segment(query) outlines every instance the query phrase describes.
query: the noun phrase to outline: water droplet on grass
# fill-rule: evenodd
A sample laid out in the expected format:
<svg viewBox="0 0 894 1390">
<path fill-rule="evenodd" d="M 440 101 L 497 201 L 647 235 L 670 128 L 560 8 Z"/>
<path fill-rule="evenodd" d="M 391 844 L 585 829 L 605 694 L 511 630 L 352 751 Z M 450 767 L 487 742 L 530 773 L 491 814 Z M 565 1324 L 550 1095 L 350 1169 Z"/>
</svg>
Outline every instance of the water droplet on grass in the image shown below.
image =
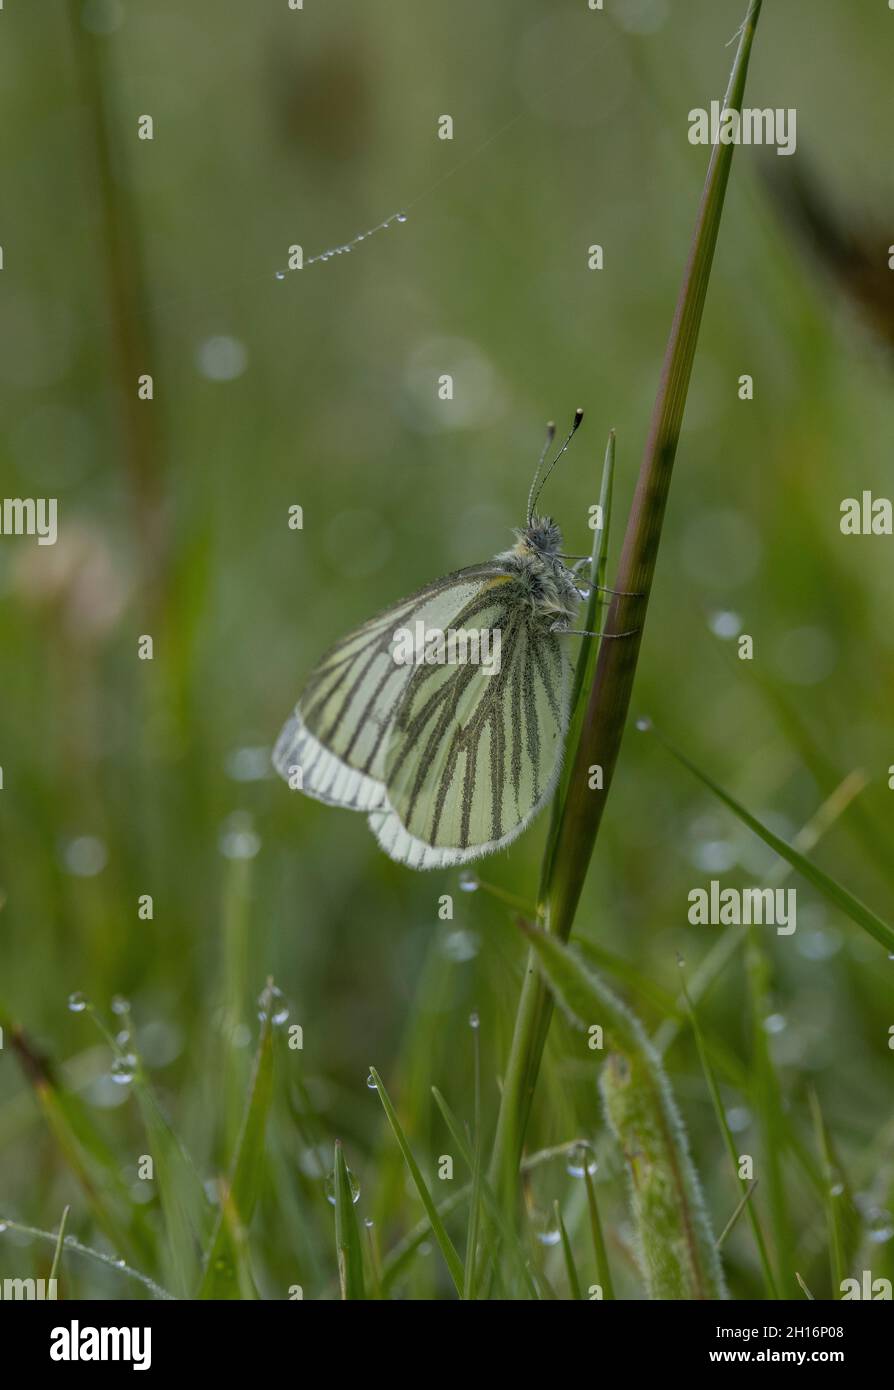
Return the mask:
<svg viewBox="0 0 894 1390">
<path fill-rule="evenodd" d="M 258 998 L 258 1018 L 262 1023 L 267 1021 L 268 1017 L 274 1026 L 280 1026 L 288 1020 L 289 1014 L 289 1009 L 282 992 L 277 986 L 269 985 L 262 992 Z"/>
<path fill-rule="evenodd" d="M 111 1066 L 110 1073 L 111 1078 L 117 1085 L 128 1085 L 133 1081 L 137 1065 L 137 1057 L 133 1054 L 127 1054 L 124 1056 L 116 1059 Z"/>
<path fill-rule="evenodd" d="M 571 1177 L 582 1178 L 585 1174 L 594 1175 L 598 1169 L 598 1163 L 590 1150 L 586 1146 L 582 1146 L 572 1153 L 566 1165 L 566 1171 Z"/>
<path fill-rule="evenodd" d="M 478 877 L 473 871 L 467 870 L 463 870 L 459 876 L 459 886 L 461 891 L 469 893 L 477 891 L 480 885 Z"/>
<path fill-rule="evenodd" d="M 870 1242 L 876 1244 L 885 1244 L 894 1237 L 894 1219 L 888 1211 L 882 1208 L 876 1208 L 867 1216 L 867 1237 Z"/>
<path fill-rule="evenodd" d="M 334 1206 L 336 1201 L 336 1191 L 335 1174 L 333 1170 L 327 1177 L 325 1183 L 325 1191 L 328 1202 Z M 356 1204 L 360 1196 L 360 1186 L 350 1169 L 347 1169 L 348 1180 L 352 1199 L 352 1203 Z"/>
<path fill-rule="evenodd" d="M 469 1017 L 469 1025 L 474 1031 L 480 1028 L 480 1018 L 478 1012 L 472 1012 Z"/>
<path fill-rule="evenodd" d="M 275 271 L 275 279 L 278 281 L 284 281 L 286 274 L 286 272 L 282 270 Z"/>
<path fill-rule="evenodd" d="M 85 1011 L 88 1006 L 88 1001 L 81 991 L 76 991 L 69 995 L 67 1008 L 72 1012 L 77 1013 Z"/>
</svg>

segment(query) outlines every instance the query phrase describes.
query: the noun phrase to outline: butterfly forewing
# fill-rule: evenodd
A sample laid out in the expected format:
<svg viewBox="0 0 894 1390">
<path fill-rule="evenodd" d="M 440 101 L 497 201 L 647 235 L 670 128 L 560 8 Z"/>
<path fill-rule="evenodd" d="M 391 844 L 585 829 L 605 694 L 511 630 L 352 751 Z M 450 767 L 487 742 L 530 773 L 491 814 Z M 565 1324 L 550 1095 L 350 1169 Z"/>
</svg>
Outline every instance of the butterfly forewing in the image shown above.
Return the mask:
<svg viewBox="0 0 894 1390">
<path fill-rule="evenodd" d="M 394 634 L 400 627 L 412 630 L 418 621 L 428 628 L 446 628 L 458 625 L 462 612 L 475 608 L 482 586 L 494 579 L 494 565 L 484 565 L 462 570 L 437 581 L 371 619 L 332 647 L 311 675 L 295 711 L 282 730 L 273 754 L 274 766 L 289 781 L 295 768 L 300 769 L 302 790 L 329 803 L 367 812 L 385 803 L 385 755 L 392 725 L 415 667 L 395 661 Z"/>
</svg>

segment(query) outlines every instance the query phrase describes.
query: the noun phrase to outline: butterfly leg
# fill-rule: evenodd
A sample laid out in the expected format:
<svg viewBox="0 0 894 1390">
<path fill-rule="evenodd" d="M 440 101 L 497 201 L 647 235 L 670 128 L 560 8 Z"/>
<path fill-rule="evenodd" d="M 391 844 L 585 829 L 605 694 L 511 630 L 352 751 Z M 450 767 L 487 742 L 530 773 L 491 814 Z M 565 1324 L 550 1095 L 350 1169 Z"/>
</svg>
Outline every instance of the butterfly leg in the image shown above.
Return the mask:
<svg viewBox="0 0 894 1390">
<path fill-rule="evenodd" d="M 640 591 L 625 591 L 614 589 L 608 586 L 600 585 L 594 586 L 598 591 L 610 594 L 614 596 L 645 597 L 644 593 Z M 572 573 L 576 580 L 579 573 L 583 573 L 585 569 L 591 565 L 591 557 L 580 557 L 572 567 Z M 571 558 L 573 557 L 567 556 L 563 558 Z"/>
<path fill-rule="evenodd" d="M 549 629 L 558 635 L 569 635 L 589 637 L 621 638 L 635 635 L 642 629 L 638 628 L 616 633 L 610 633 L 605 631 L 595 632 L 589 630 L 573 629 L 555 624 Z"/>
</svg>

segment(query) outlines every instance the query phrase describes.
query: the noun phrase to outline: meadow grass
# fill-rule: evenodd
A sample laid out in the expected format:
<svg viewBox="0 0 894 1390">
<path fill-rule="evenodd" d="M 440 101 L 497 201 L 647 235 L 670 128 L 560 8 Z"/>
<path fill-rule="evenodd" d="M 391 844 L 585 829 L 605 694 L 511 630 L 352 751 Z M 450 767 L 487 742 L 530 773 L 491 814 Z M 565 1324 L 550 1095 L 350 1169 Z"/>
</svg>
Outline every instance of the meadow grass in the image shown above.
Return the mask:
<svg viewBox="0 0 894 1390">
<path fill-rule="evenodd" d="M 600 821 L 626 718 L 640 642 L 585 643 L 576 670 L 568 760 L 541 856 L 537 830 L 479 875 L 417 878 L 385 862 L 338 813 L 301 805 L 248 766 L 288 704 L 300 664 L 343 623 L 341 563 L 361 552 L 357 602 L 387 601 L 375 540 L 388 531 L 368 458 L 419 508 L 393 529 L 394 554 L 421 566 L 455 494 L 438 491 L 466 444 L 421 431 L 403 451 L 364 426 L 386 411 L 369 393 L 395 343 L 371 282 L 353 282 L 363 312 L 340 319 L 325 289 L 243 310 L 253 353 L 269 327 L 276 344 L 254 396 L 202 396 L 184 386 L 196 339 L 220 330 L 237 308 L 154 314 L 151 264 L 162 263 L 181 297 L 230 215 L 225 197 L 191 267 L 165 258 L 163 228 L 184 234 L 177 191 L 127 190 L 115 110 L 141 90 L 140 54 L 106 49 L 76 26 L 71 73 L 96 189 L 101 260 L 76 294 L 107 305 L 74 385 L 96 395 L 105 452 L 122 466 L 71 491 L 86 518 L 116 517 L 132 567 L 111 554 L 97 576 L 73 553 L 58 588 L 37 591 L 14 566 L 3 570 L 2 639 L 22 658 L 8 672 L 0 851 L 0 1273 L 57 1276 L 67 1298 L 494 1299 L 837 1297 L 845 1276 L 894 1277 L 894 1136 L 889 1083 L 891 823 L 883 777 L 859 769 L 890 728 L 882 588 L 840 557 L 812 509 L 847 486 L 835 453 L 885 437 L 890 380 L 862 360 L 826 390 L 841 362 L 838 329 L 743 193 L 723 227 L 747 271 L 747 290 L 716 274 L 717 323 L 705 322 L 707 364 L 723 378 L 778 347 L 748 305 L 777 300 L 790 358 L 804 365 L 791 388 L 769 385 L 751 423 L 728 407 L 706 436 L 693 427 L 678 516 L 664 513 L 729 170 L 730 146 L 713 154 L 619 569 L 608 577 L 609 518 L 617 528 L 627 440 L 642 420 L 646 346 L 663 334 L 687 201 L 663 183 L 668 242 L 638 246 L 659 265 L 652 304 L 608 287 L 561 331 L 562 353 L 534 352 L 531 339 L 559 340 L 538 300 L 517 318 L 518 278 L 470 255 L 405 309 L 425 323 L 431 301 L 504 364 L 515 399 L 534 395 L 517 344 L 548 374 L 536 391 L 592 390 L 593 324 L 601 314 L 615 337 L 599 352 L 600 395 L 619 407 L 598 490 L 606 525 L 594 538 L 588 628 L 643 627 L 660 533 L 684 555 L 701 499 L 757 513 L 771 473 L 796 536 L 766 527 L 767 577 L 745 591 L 752 607 L 798 626 L 816 601 L 847 658 L 826 689 L 792 687 L 771 664 L 727 662 L 698 605 L 727 598 L 718 578 L 655 589 L 637 686 L 656 736 L 627 738 L 605 827 Z M 734 851 L 729 878 L 807 889 L 798 951 L 753 928 L 707 938 L 679 929 L 694 845 Z M 324 543 L 310 526 L 306 552 L 275 548 L 257 495 L 281 512 L 292 499 L 295 439 L 306 456 L 343 464 L 304 475 L 308 516 L 348 518 Z M 156 360 L 168 435 L 126 395 L 147 357 Z M 126 579 L 130 595 L 103 635 L 72 628 L 71 594 L 97 611 Z M 396 302 L 415 252 L 382 248 L 376 271 Z M 287 216 L 247 233 L 259 264 L 294 234 Z M 513 206 L 506 237 L 520 220 L 538 247 L 555 231 L 552 211 Z M 742 27 L 728 100 L 740 102 L 758 3 Z M 502 469 L 485 429 L 459 488 Z M 327 385 L 340 357 L 357 350 L 349 411 Z M 134 674 L 134 640 L 149 628 L 161 636 L 153 669 Z M 76 834 L 106 847 L 102 871 L 77 873 Z M 669 71 L 641 46 L 634 69 L 657 94 Z M 554 159 L 555 131 L 525 155 L 543 173 Z M 144 260 L 139 209 L 163 208 Z M 336 109 L 318 126 L 336 143 L 364 122 L 338 126 Z M 553 485 L 589 495 L 596 482 L 580 470 Z M 695 72 L 718 56 L 694 26 Z M 498 474 L 507 502 L 520 490 L 515 462 Z M 362 81 L 342 83 L 346 105 L 371 99 Z M 434 920 L 440 894 L 451 894 L 456 920 Z M 566 135 L 578 157 L 593 149 L 587 130 Z M 628 591 L 602 612 L 596 584 Z M 341 42 L 307 62 L 347 62 Z M 482 518 L 470 507 L 457 530 L 476 536 Z M 585 772 L 604 766 L 604 792 L 590 793 Z M 137 918 L 139 895 L 153 892 L 155 917 Z M 290 85 L 294 103 L 313 100 L 311 83 Z M 604 1050 L 588 1048 L 591 1024 L 604 1029 Z M 485 170 L 475 205 L 493 202 Z M 237 279 L 222 252 L 220 284 Z M 357 190 L 360 226 L 371 189 Z"/>
</svg>

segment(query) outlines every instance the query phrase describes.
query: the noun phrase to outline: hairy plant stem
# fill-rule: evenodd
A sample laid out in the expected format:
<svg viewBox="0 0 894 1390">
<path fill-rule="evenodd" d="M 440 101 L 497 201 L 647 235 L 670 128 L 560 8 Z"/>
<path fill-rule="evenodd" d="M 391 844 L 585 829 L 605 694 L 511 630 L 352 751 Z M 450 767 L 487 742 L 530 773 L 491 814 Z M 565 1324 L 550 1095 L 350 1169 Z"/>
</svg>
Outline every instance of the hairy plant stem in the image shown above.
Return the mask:
<svg viewBox="0 0 894 1390">
<path fill-rule="evenodd" d="M 564 941 L 570 934 L 622 741 L 653 578 L 671 478 L 731 164 L 734 145 L 714 145 L 666 351 L 652 419 L 624 541 L 615 588 L 605 624 L 607 632 L 635 630 L 633 637 L 601 642 L 576 746 L 571 746 L 570 771 L 559 796 L 545 856 L 537 911 L 546 929 Z M 551 996 L 538 971 L 532 952 L 528 957 L 504 1082 L 489 1177 L 507 1202 L 513 1199 L 527 1122 L 553 1008 Z M 726 108 L 741 109 L 751 48 L 762 0 L 749 0 L 724 101 Z M 602 767 L 602 788 L 590 790 L 589 768 Z M 587 661 L 586 647 L 579 660 Z"/>
</svg>

